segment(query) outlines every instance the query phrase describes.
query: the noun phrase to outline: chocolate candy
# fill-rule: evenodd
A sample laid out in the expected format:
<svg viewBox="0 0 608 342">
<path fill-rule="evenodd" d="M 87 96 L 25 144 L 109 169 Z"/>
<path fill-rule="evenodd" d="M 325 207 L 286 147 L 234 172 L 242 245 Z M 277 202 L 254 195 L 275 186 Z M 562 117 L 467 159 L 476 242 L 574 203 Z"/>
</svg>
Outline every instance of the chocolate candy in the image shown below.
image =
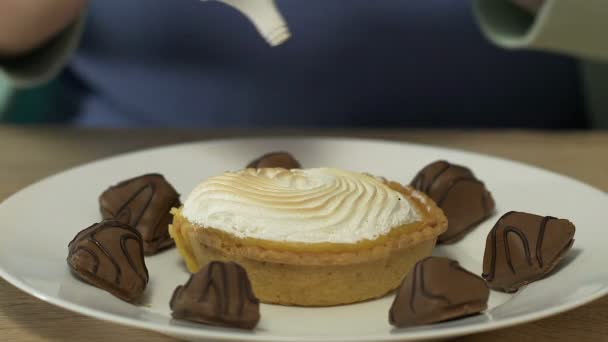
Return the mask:
<svg viewBox="0 0 608 342">
<path fill-rule="evenodd" d="M 173 240 L 169 237 L 168 226 L 172 221 L 171 208 L 181 206 L 178 192 L 159 174 L 148 174 L 127 180 L 109 188 L 99 198 L 102 215 L 104 219 L 115 219 L 135 227 L 140 233 L 144 242 L 144 254 L 151 254 L 173 245 Z"/>
<path fill-rule="evenodd" d="M 144 260 L 142 238 L 138 231 L 128 225 L 115 220 L 105 220 L 89 227 L 78 233 L 68 246 L 69 251 L 67 262 L 73 274 L 81 279 L 114 295 L 126 301 L 132 302 L 141 295 L 145 289 L 149 278 L 147 269 Z"/>
<path fill-rule="evenodd" d="M 257 324 L 260 318 L 259 303 L 252 290 L 249 278 L 244 268 L 233 262 L 227 262 L 213 261 L 197 273 L 192 275 L 186 284 L 176 288 L 170 302 L 173 317 L 210 325 L 229 326 L 245 329 L 253 329 Z"/>
<path fill-rule="evenodd" d="M 476 314 L 486 309 L 489 296 L 489 288 L 483 279 L 461 267 L 458 262 L 447 258 L 429 257 L 417 263 L 412 271 L 407 275 L 398 291 L 389 313 L 389 320 L 391 324 L 400 327 L 414 326 L 439 322 Z"/>
<path fill-rule="evenodd" d="M 412 187 L 427 194 L 444 212 L 448 220 L 448 230 L 438 237 L 438 243 L 453 243 L 461 239 L 474 227 L 493 213 L 495 204 L 491 194 L 486 189 L 484 183 L 478 180 L 468 168 L 443 161 L 437 161 L 428 165 L 419 172 L 411 182 Z"/>
<path fill-rule="evenodd" d="M 288 152 L 271 152 L 260 157 L 254 160 L 247 165 L 247 168 L 278 168 L 293 169 L 297 169 L 301 168 L 301 164 Z"/>
<path fill-rule="evenodd" d="M 500 218 L 487 236 L 483 265 L 483 276 L 487 281 L 491 288 L 506 292 L 515 292 L 522 286 L 545 277 L 558 263 L 574 243 L 575 226 L 569 221 L 548 216 L 544 217 L 532 214 L 520 212 L 509 212 Z"/>
</svg>

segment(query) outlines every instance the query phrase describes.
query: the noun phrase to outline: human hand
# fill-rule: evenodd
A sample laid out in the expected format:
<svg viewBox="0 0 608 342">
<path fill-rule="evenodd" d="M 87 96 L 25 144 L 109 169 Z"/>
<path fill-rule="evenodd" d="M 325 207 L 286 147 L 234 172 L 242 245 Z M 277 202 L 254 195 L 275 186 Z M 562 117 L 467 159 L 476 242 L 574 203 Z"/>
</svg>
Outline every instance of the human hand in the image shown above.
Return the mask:
<svg viewBox="0 0 608 342">
<path fill-rule="evenodd" d="M 511 0 L 512 2 L 521 8 L 529 12 L 534 14 L 538 12 L 538 11 L 543 5 L 545 1 L 546 0 Z"/>
<path fill-rule="evenodd" d="M 19 0 L 0 0 L 0 57 L 16 57 L 24 54 L 43 44 L 71 23 L 85 8 L 88 0 L 33 0 L 29 1 Z"/>
</svg>

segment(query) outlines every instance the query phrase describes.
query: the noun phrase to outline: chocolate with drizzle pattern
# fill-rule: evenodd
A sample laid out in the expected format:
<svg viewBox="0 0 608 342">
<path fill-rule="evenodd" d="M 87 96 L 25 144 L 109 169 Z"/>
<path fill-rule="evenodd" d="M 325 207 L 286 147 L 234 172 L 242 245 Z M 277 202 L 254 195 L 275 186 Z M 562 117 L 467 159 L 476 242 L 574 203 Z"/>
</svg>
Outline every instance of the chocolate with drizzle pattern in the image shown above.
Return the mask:
<svg viewBox="0 0 608 342">
<path fill-rule="evenodd" d="M 99 199 L 103 219 L 115 219 L 134 227 L 141 233 L 144 243 L 144 254 L 153 254 L 160 250 L 173 246 L 173 241 L 168 234 L 168 226 L 172 221 L 171 208 L 181 206 L 178 192 L 159 174 L 148 174 L 126 180 L 106 190 Z"/>
<path fill-rule="evenodd" d="M 137 230 L 130 226 L 116 220 L 105 220 L 89 227 L 78 233 L 68 246 L 69 253 L 67 258 L 67 262 L 73 274 L 81 279 L 110 293 L 126 301 L 132 302 L 142 294 L 146 287 L 149 277 L 144 260 L 142 237 Z"/>
<path fill-rule="evenodd" d="M 247 166 L 247 168 L 273 168 L 296 169 L 301 169 L 301 164 L 294 156 L 287 152 L 281 151 L 271 152 L 263 155 L 250 162 Z"/>
<path fill-rule="evenodd" d="M 237 263 L 231 262 L 212 261 L 197 273 L 192 275 L 185 285 L 176 287 L 170 302 L 173 317 L 177 319 L 183 319 L 205 324 L 223 326 L 230 326 L 245 329 L 253 329 L 257 324 L 260 318 L 259 301 L 254 294 L 246 270 Z"/>
<path fill-rule="evenodd" d="M 461 239 L 474 227 L 493 213 L 495 206 L 494 200 L 483 183 L 476 178 L 470 169 L 444 161 L 437 161 L 428 165 L 419 172 L 412 181 L 410 185 L 414 188 L 427 194 L 444 212 L 448 220 L 448 230 L 438 237 L 438 243 L 453 243 Z"/>
<path fill-rule="evenodd" d="M 488 234 L 484 257 L 482 277 L 486 279 L 491 288 L 506 292 L 515 292 L 522 286 L 545 277 L 559 262 L 573 244 L 575 231 L 575 227 L 570 221 L 549 216 L 544 217 L 527 213 L 511 211 L 502 216 Z"/>
<path fill-rule="evenodd" d="M 429 257 L 416 264 L 414 268 L 404 280 L 397 293 L 389 313 L 389 322 L 398 327 L 406 327 L 439 322 L 458 318 L 478 313 L 486 309 L 489 296 L 489 289 L 484 280 L 461 267 L 458 262 L 447 258 L 435 257 Z"/>
</svg>

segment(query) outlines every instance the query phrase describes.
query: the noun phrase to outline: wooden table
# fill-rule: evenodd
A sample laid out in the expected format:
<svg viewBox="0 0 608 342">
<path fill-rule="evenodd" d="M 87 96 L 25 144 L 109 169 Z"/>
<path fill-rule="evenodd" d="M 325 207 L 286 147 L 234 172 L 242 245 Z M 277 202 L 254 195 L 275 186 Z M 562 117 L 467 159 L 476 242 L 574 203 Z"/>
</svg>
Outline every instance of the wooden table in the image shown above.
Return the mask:
<svg viewBox="0 0 608 342">
<path fill-rule="evenodd" d="M 164 144 L 229 136 L 260 135 L 301 135 L 307 132 L 290 131 L 276 132 L 252 132 L 226 131 L 222 132 L 163 130 L 79 130 L 67 128 L 25 128 L 0 126 L 0 200 L 4 199 L 25 186 L 41 178 L 78 164 L 123 152 Z M 536 165 L 574 177 L 604 190 L 608 190 L 608 132 L 571 132 L 473 131 L 392 131 L 314 131 L 315 135 L 370 137 L 430 144 L 481 152 L 517 160 Z M 27 295 L 0 279 L 0 341 L 61 341 L 65 340 L 112 341 L 169 341 L 173 339 L 158 334 L 107 323 L 58 308 Z M 459 338 L 457 341 L 608 341 L 608 297 L 604 297 L 584 307 L 540 321 L 511 328 Z"/>
</svg>

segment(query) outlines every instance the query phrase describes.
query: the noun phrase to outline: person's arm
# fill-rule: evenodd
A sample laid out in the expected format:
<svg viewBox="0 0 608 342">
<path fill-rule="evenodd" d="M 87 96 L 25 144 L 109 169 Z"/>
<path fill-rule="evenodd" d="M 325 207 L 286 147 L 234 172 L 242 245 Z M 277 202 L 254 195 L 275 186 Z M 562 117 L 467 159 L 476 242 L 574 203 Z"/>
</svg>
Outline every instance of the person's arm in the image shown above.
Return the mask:
<svg viewBox="0 0 608 342">
<path fill-rule="evenodd" d="M 593 1 L 567 0 L 474 0 L 474 8 L 482 30 L 489 39 L 502 47 L 515 49 L 526 48 L 562 53 L 581 58 L 581 80 L 587 106 L 590 125 L 597 128 L 608 128 L 608 99 L 605 95 L 608 89 L 608 41 L 605 34 L 608 30 L 608 1 L 603 0 Z"/>
<path fill-rule="evenodd" d="M 511 0 L 512 2 L 521 8 L 533 14 L 536 14 L 540 8 L 544 5 L 545 0 Z"/>
<path fill-rule="evenodd" d="M 77 46 L 84 26 L 84 9 L 88 0 L 0 0 L 0 82 L 8 82 L 14 87 L 26 87 L 43 83 L 52 78 L 59 72 Z"/>
<path fill-rule="evenodd" d="M 86 0 L 1 0 L 0 5 L 0 55 L 4 58 L 14 58 L 25 54 L 42 45 L 65 28 L 76 19 L 86 6 Z"/>
<path fill-rule="evenodd" d="M 554 0 L 482 0 L 474 0 L 474 8 L 483 32 L 490 40 L 503 47 L 512 49 L 525 48 L 556 52 L 581 57 L 608 60 L 608 42 L 605 35 L 608 30 L 608 1 Z M 533 14 L 529 12 L 534 12 L 537 7 L 539 13 Z"/>
</svg>

